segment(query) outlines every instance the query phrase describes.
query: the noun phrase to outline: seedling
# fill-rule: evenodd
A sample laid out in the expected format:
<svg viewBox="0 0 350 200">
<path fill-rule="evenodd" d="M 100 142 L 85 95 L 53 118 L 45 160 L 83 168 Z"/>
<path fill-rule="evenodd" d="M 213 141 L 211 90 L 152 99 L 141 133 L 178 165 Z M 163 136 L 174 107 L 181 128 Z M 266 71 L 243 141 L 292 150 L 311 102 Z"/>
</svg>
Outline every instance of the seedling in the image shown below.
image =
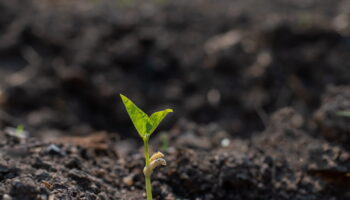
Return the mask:
<svg viewBox="0 0 350 200">
<path fill-rule="evenodd" d="M 144 143 L 144 147 L 145 165 L 143 172 L 145 177 L 145 181 L 146 191 L 147 200 L 152 200 L 151 174 L 152 174 L 155 168 L 161 166 L 161 165 L 165 166 L 166 162 L 164 159 L 164 155 L 160 152 L 153 154 L 150 159 L 149 155 L 148 142 L 151 135 L 168 113 L 173 112 L 173 109 L 167 109 L 153 113 L 150 117 L 134 104 L 131 100 L 124 96 L 125 95 L 120 94 L 121 98 L 128 113 L 128 114 L 132 121 L 139 135 L 142 139 Z"/>
<path fill-rule="evenodd" d="M 19 138 L 24 132 L 24 125 L 21 124 L 17 126 L 16 129 L 16 134 Z"/>
<path fill-rule="evenodd" d="M 6 133 L 11 136 L 18 138 L 22 140 L 24 140 L 29 136 L 29 132 L 25 130 L 23 125 L 21 124 L 19 125 L 15 128 L 11 127 L 7 127 L 5 130 Z"/>
</svg>

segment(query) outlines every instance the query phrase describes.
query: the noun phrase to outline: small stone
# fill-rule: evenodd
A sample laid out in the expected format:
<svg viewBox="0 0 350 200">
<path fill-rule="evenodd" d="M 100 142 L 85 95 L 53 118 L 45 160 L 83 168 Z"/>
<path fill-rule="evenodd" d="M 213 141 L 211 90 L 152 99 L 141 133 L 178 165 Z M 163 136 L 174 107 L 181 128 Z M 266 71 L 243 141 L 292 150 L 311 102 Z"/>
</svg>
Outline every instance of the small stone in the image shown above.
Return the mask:
<svg viewBox="0 0 350 200">
<path fill-rule="evenodd" d="M 48 146 L 47 151 L 49 154 L 53 154 L 63 156 L 67 155 L 65 153 L 65 152 L 62 151 L 61 148 L 54 144 L 52 144 Z"/>
<path fill-rule="evenodd" d="M 224 138 L 221 142 L 221 146 L 224 147 L 228 147 L 230 144 L 230 140 L 228 138 Z"/>
<path fill-rule="evenodd" d="M 12 200 L 12 196 L 11 198 L 8 194 L 4 194 L 3 196 L 3 200 Z"/>
<path fill-rule="evenodd" d="M 123 183 L 129 186 L 132 186 L 134 184 L 133 177 L 134 179 L 134 175 L 129 175 L 123 178 Z"/>
</svg>

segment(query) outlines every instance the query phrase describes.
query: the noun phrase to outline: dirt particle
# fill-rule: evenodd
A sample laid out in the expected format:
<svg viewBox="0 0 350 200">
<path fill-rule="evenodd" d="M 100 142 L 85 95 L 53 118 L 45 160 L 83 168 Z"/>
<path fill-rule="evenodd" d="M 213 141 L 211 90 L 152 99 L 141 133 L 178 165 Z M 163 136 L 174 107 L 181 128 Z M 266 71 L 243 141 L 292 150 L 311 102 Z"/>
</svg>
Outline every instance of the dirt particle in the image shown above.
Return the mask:
<svg viewBox="0 0 350 200">
<path fill-rule="evenodd" d="M 36 187 L 18 182 L 15 182 L 11 188 L 10 193 L 11 197 L 12 197 L 15 199 L 27 200 L 31 200 L 36 199 L 39 192 Z"/>
<path fill-rule="evenodd" d="M 10 179 L 15 177 L 19 175 L 19 169 L 15 168 L 11 168 L 3 165 L 0 165 L 0 181 L 2 181 L 6 179 Z"/>
<path fill-rule="evenodd" d="M 134 183 L 133 179 L 134 175 L 130 174 L 132 175 L 129 175 L 123 178 L 123 183 L 129 186 L 132 186 Z"/>
</svg>

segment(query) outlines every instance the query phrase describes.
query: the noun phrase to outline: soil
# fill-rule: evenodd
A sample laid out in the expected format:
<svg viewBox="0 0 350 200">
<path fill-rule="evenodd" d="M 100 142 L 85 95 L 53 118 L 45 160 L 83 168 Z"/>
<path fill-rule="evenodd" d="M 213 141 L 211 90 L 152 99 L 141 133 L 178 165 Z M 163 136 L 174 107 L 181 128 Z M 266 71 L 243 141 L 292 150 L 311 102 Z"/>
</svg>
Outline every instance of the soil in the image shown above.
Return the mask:
<svg viewBox="0 0 350 200">
<path fill-rule="evenodd" d="M 135 200 L 145 199 L 143 169 L 144 162 L 142 144 L 117 94 L 123 93 L 148 113 L 165 108 L 173 108 L 175 112 L 167 117 L 151 139 L 151 152 L 161 150 L 166 156 L 167 166 L 156 170 L 152 177 L 154 199 L 192 199 L 196 200 L 243 199 L 281 200 L 285 199 L 310 200 L 337 200 L 350 199 L 350 136 L 350 117 L 340 115 L 338 111 L 350 111 L 350 1 L 317 0 L 241 0 L 235 1 L 187 0 L 169 1 L 148 0 L 101 1 L 1 0 L 0 5 L 0 200 L 68 200 L 72 199 L 97 200 L 122 199 Z M 18 125 L 24 125 L 26 134 L 15 132 Z"/>
</svg>

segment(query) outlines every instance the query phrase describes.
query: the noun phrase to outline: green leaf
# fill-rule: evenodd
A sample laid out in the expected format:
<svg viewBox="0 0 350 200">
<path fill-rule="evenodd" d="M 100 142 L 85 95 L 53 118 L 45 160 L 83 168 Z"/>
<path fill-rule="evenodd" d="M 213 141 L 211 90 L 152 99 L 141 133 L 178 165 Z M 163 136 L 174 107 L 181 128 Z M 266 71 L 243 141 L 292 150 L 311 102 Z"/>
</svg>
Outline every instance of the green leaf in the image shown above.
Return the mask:
<svg viewBox="0 0 350 200">
<path fill-rule="evenodd" d="M 166 110 L 156 112 L 151 115 L 150 120 L 152 124 L 152 128 L 149 133 L 151 135 L 158 126 L 163 119 L 165 118 L 168 113 L 173 112 L 173 110 L 171 109 L 164 109 Z"/>
<path fill-rule="evenodd" d="M 123 95 L 121 94 L 120 93 L 121 98 L 128 113 L 128 114 L 132 121 L 136 129 L 139 134 L 143 139 L 149 135 L 148 132 L 151 128 L 152 130 L 152 124 L 147 114 L 145 113 L 139 108 L 129 99 Z"/>
<path fill-rule="evenodd" d="M 173 110 L 171 109 L 167 109 L 153 113 L 150 117 L 134 104 L 131 100 L 124 96 L 124 95 L 120 94 L 121 97 L 127 111 L 136 129 L 139 134 L 144 140 L 149 138 L 150 134 L 151 135 L 168 113 L 173 112 Z"/>
</svg>

